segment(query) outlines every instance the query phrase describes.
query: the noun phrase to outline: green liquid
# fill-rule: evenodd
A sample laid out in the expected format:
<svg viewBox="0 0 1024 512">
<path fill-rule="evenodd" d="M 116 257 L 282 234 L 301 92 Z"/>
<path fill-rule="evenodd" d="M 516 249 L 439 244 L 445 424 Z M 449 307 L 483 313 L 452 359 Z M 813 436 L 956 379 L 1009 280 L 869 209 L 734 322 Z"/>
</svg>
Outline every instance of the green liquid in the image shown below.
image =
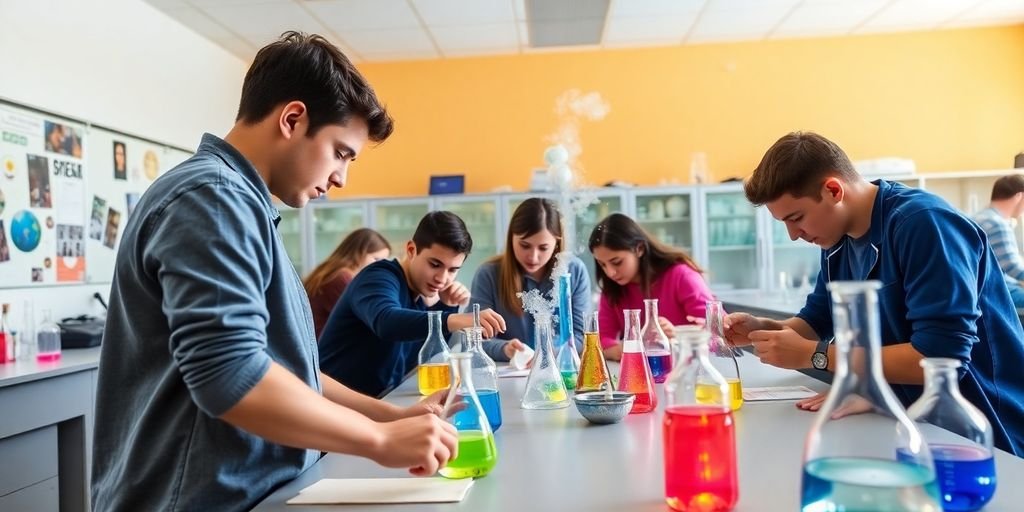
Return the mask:
<svg viewBox="0 0 1024 512">
<path fill-rule="evenodd" d="M 570 391 L 574 390 L 578 377 L 578 373 L 573 371 L 562 371 L 560 373 L 566 390 Z"/>
<path fill-rule="evenodd" d="M 459 432 L 458 454 L 456 458 L 449 461 L 446 467 L 440 469 L 439 473 L 444 477 L 454 479 L 481 477 L 486 476 L 495 466 L 497 459 L 497 454 L 493 436 L 489 434 L 485 437 L 480 430 L 474 431 L 463 431 Z"/>
</svg>

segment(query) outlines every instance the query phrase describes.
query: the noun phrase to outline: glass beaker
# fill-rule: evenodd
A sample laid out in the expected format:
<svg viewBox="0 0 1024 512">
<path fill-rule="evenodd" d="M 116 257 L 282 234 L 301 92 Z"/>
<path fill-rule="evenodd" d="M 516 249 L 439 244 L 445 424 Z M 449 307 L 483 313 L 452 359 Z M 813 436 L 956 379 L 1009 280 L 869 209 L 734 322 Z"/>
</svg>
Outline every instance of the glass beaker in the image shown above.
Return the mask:
<svg viewBox="0 0 1024 512">
<path fill-rule="evenodd" d="M 805 443 L 801 503 L 803 512 L 829 510 L 882 510 L 896 512 L 939 512 L 941 507 L 932 459 L 920 430 L 910 419 L 885 380 L 882 373 L 877 281 L 829 282 L 833 309 L 832 317 L 835 337 L 836 371 L 829 394 L 815 417 Z M 865 411 L 859 414 L 835 415 L 837 409 L 842 412 Z"/>
<path fill-rule="evenodd" d="M 996 471 L 993 453 L 994 436 L 991 426 L 984 414 L 962 396 L 959 389 L 958 368 L 962 367 L 959 360 L 947 358 L 924 358 L 920 363 L 925 373 L 925 388 L 920 398 L 908 408 L 908 416 L 917 423 L 925 438 L 934 461 L 943 509 L 947 511 L 976 511 L 985 506 L 992 498 L 996 489 Z"/>
<path fill-rule="evenodd" d="M 680 511 L 722 512 L 733 509 L 738 499 L 738 486 L 734 419 L 731 411 L 730 388 L 724 377 L 712 366 L 708 356 L 709 333 L 698 328 L 681 330 L 677 337 L 679 346 L 676 368 L 665 383 L 666 405 L 663 427 L 666 502 L 672 509 Z"/>
<path fill-rule="evenodd" d="M 497 452 L 492 431 L 482 405 L 474 387 L 472 367 L 472 354 L 467 352 L 451 354 L 450 366 L 454 384 L 450 387 L 443 416 L 458 430 L 459 439 L 457 457 L 448 461 L 447 465 L 438 471 L 443 477 L 454 479 L 481 477 L 486 476 L 493 468 L 497 461 Z M 467 407 L 451 415 L 450 407 L 460 402 L 465 402 Z"/>
<path fill-rule="evenodd" d="M 43 311 L 43 321 L 37 329 L 37 349 L 36 358 L 38 362 L 50 362 L 59 360 L 61 356 L 61 335 L 60 328 L 52 321 L 50 309 L 47 309 Z"/>
<path fill-rule="evenodd" d="M 428 311 L 428 334 L 418 354 L 418 361 L 419 365 L 417 371 L 419 392 L 423 395 L 429 395 L 437 391 L 448 388 L 451 382 L 449 359 L 450 355 L 447 343 L 443 336 L 441 311 Z"/>
<path fill-rule="evenodd" d="M 705 325 L 710 336 L 709 347 L 709 358 L 711 363 L 726 380 L 730 388 L 731 406 L 732 410 L 738 410 L 743 404 L 742 384 L 737 359 L 737 352 L 728 342 L 724 336 L 723 321 L 725 313 L 721 301 L 706 301 L 706 318 Z"/>
<path fill-rule="evenodd" d="M 641 334 L 645 354 L 655 383 L 664 383 L 672 368 L 672 356 L 668 338 L 659 324 L 658 299 L 645 299 L 645 318 Z"/>
<path fill-rule="evenodd" d="M 558 277 L 558 321 L 559 333 L 557 347 L 557 365 L 564 384 L 567 390 L 574 390 L 579 373 L 580 359 L 576 347 L 574 336 L 571 296 L 571 285 L 570 274 L 566 273 Z"/>
<path fill-rule="evenodd" d="M 482 348 L 483 328 L 475 327 L 462 329 L 466 345 L 465 352 L 471 354 L 471 364 L 472 378 L 477 395 L 485 413 L 492 431 L 496 432 L 500 427 L 502 423 L 500 396 L 498 392 L 497 369 L 495 362 L 488 356 Z"/>
<path fill-rule="evenodd" d="M 618 390 L 632 393 L 636 396 L 629 414 L 646 413 L 655 409 L 657 402 L 653 381 L 649 364 L 646 358 L 640 332 L 640 309 L 628 309 L 624 311 L 625 328 L 623 334 L 623 349 L 620 364 Z"/>
<path fill-rule="evenodd" d="M 9 321 L 9 313 L 10 305 L 5 302 L 2 306 L 2 313 L 0 313 L 0 364 L 14 361 L 16 356 L 15 351 L 16 347 L 12 330 Z"/>
<path fill-rule="evenodd" d="M 535 354 L 526 384 L 526 389 L 521 400 L 521 407 L 525 409 L 558 409 L 568 407 L 570 401 L 562 378 L 558 370 L 552 348 L 552 332 L 550 315 L 536 315 L 534 319 L 535 329 Z"/>
<path fill-rule="evenodd" d="M 596 391 L 605 391 L 610 385 L 610 376 L 604 356 L 600 341 L 598 317 L 598 311 L 589 314 L 584 330 L 584 346 L 579 375 L 576 385 L 576 393 Z"/>
</svg>

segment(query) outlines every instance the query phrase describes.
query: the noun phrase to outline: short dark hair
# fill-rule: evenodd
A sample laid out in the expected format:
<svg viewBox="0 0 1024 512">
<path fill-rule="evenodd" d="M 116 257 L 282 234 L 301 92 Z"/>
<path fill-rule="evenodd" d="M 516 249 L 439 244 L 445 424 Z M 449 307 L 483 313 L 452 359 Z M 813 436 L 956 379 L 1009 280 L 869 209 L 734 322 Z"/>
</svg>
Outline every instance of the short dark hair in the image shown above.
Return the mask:
<svg viewBox="0 0 1024 512">
<path fill-rule="evenodd" d="M 447 211 L 434 211 L 428 213 L 422 218 L 417 227 L 412 239 L 416 247 L 417 251 L 425 249 L 436 244 L 449 248 L 458 253 L 468 255 L 472 248 L 472 238 L 463 220 L 454 213 Z"/>
<path fill-rule="evenodd" d="M 996 180 L 993 186 L 991 198 L 992 201 L 1010 199 L 1018 193 L 1024 192 L 1024 175 L 1018 174 L 1014 174 L 1001 177 Z"/>
<path fill-rule="evenodd" d="M 371 87 L 346 56 L 322 36 L 293 31 L 282 33 L 281 38 L 259 50 L 244 79 L 239 109 L 236 120 L 248 124 L 256 123 L 264 119 L 279 105 L 292 101 L 301 101 L 306 105 L 310 122 L 308 135 L 312 136 L 324 125 L 344 125 L 355 116 L 365 120 L 369 128 L 369 139 L 377 143 L 385 140 L 393 132 L 393 121 L 379 101 Z"/>
<path fill-rule="evenodd" d="M 766 153 L 753 173 L 746 181 L 744 189 L 747 198 L 752 204 L 762 205 L 775 200 L 786 194 L 797 198 L 810 197 L 821 200 L 821 185 L 827 177 L 837 177 L 849 182 L 856 181 L 860 179 L 849 158 L 838 145 L 822 136 L 812 132 L 792 132 L 777 140 Z"/>
</svg>

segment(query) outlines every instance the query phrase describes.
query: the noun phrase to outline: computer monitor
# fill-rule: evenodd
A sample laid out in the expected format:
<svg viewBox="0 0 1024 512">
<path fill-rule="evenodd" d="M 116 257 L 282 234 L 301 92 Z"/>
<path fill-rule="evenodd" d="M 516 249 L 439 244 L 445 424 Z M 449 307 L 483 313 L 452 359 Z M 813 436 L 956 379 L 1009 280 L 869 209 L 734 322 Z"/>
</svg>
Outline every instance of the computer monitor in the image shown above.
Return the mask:
<svg viewBox="0 0 1024 512">
<path fill-rule="evenodd" d="M 464 193 L 464 189 L 465 179 L 464 175 L 442 175 L 440 176 L 431 176 L 429 184 L 429 195 L 458 194 Z"/>
</svg>

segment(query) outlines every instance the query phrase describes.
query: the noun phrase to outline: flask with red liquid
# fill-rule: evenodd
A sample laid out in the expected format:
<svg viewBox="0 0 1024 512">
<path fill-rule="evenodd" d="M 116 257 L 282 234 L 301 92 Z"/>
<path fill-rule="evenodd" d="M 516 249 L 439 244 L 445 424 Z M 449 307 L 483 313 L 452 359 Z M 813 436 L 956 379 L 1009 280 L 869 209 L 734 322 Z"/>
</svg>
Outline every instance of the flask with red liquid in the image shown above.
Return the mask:
<svg viewBox="0 0 1024 512">
<path fill-rule="evenodd" d="M 623 332 L 623 349 L 620 364 L 618 390 L 632 393 L 636 396 L 629 414 L 645 413 L 654 410 L 657 404 L 657 399 L 654 389 L 652 374 L 648 361 L 646 357 L 640 331 L 640 309 L 628 309 L 624 311 L 625 328 Z"/>
</svg>

